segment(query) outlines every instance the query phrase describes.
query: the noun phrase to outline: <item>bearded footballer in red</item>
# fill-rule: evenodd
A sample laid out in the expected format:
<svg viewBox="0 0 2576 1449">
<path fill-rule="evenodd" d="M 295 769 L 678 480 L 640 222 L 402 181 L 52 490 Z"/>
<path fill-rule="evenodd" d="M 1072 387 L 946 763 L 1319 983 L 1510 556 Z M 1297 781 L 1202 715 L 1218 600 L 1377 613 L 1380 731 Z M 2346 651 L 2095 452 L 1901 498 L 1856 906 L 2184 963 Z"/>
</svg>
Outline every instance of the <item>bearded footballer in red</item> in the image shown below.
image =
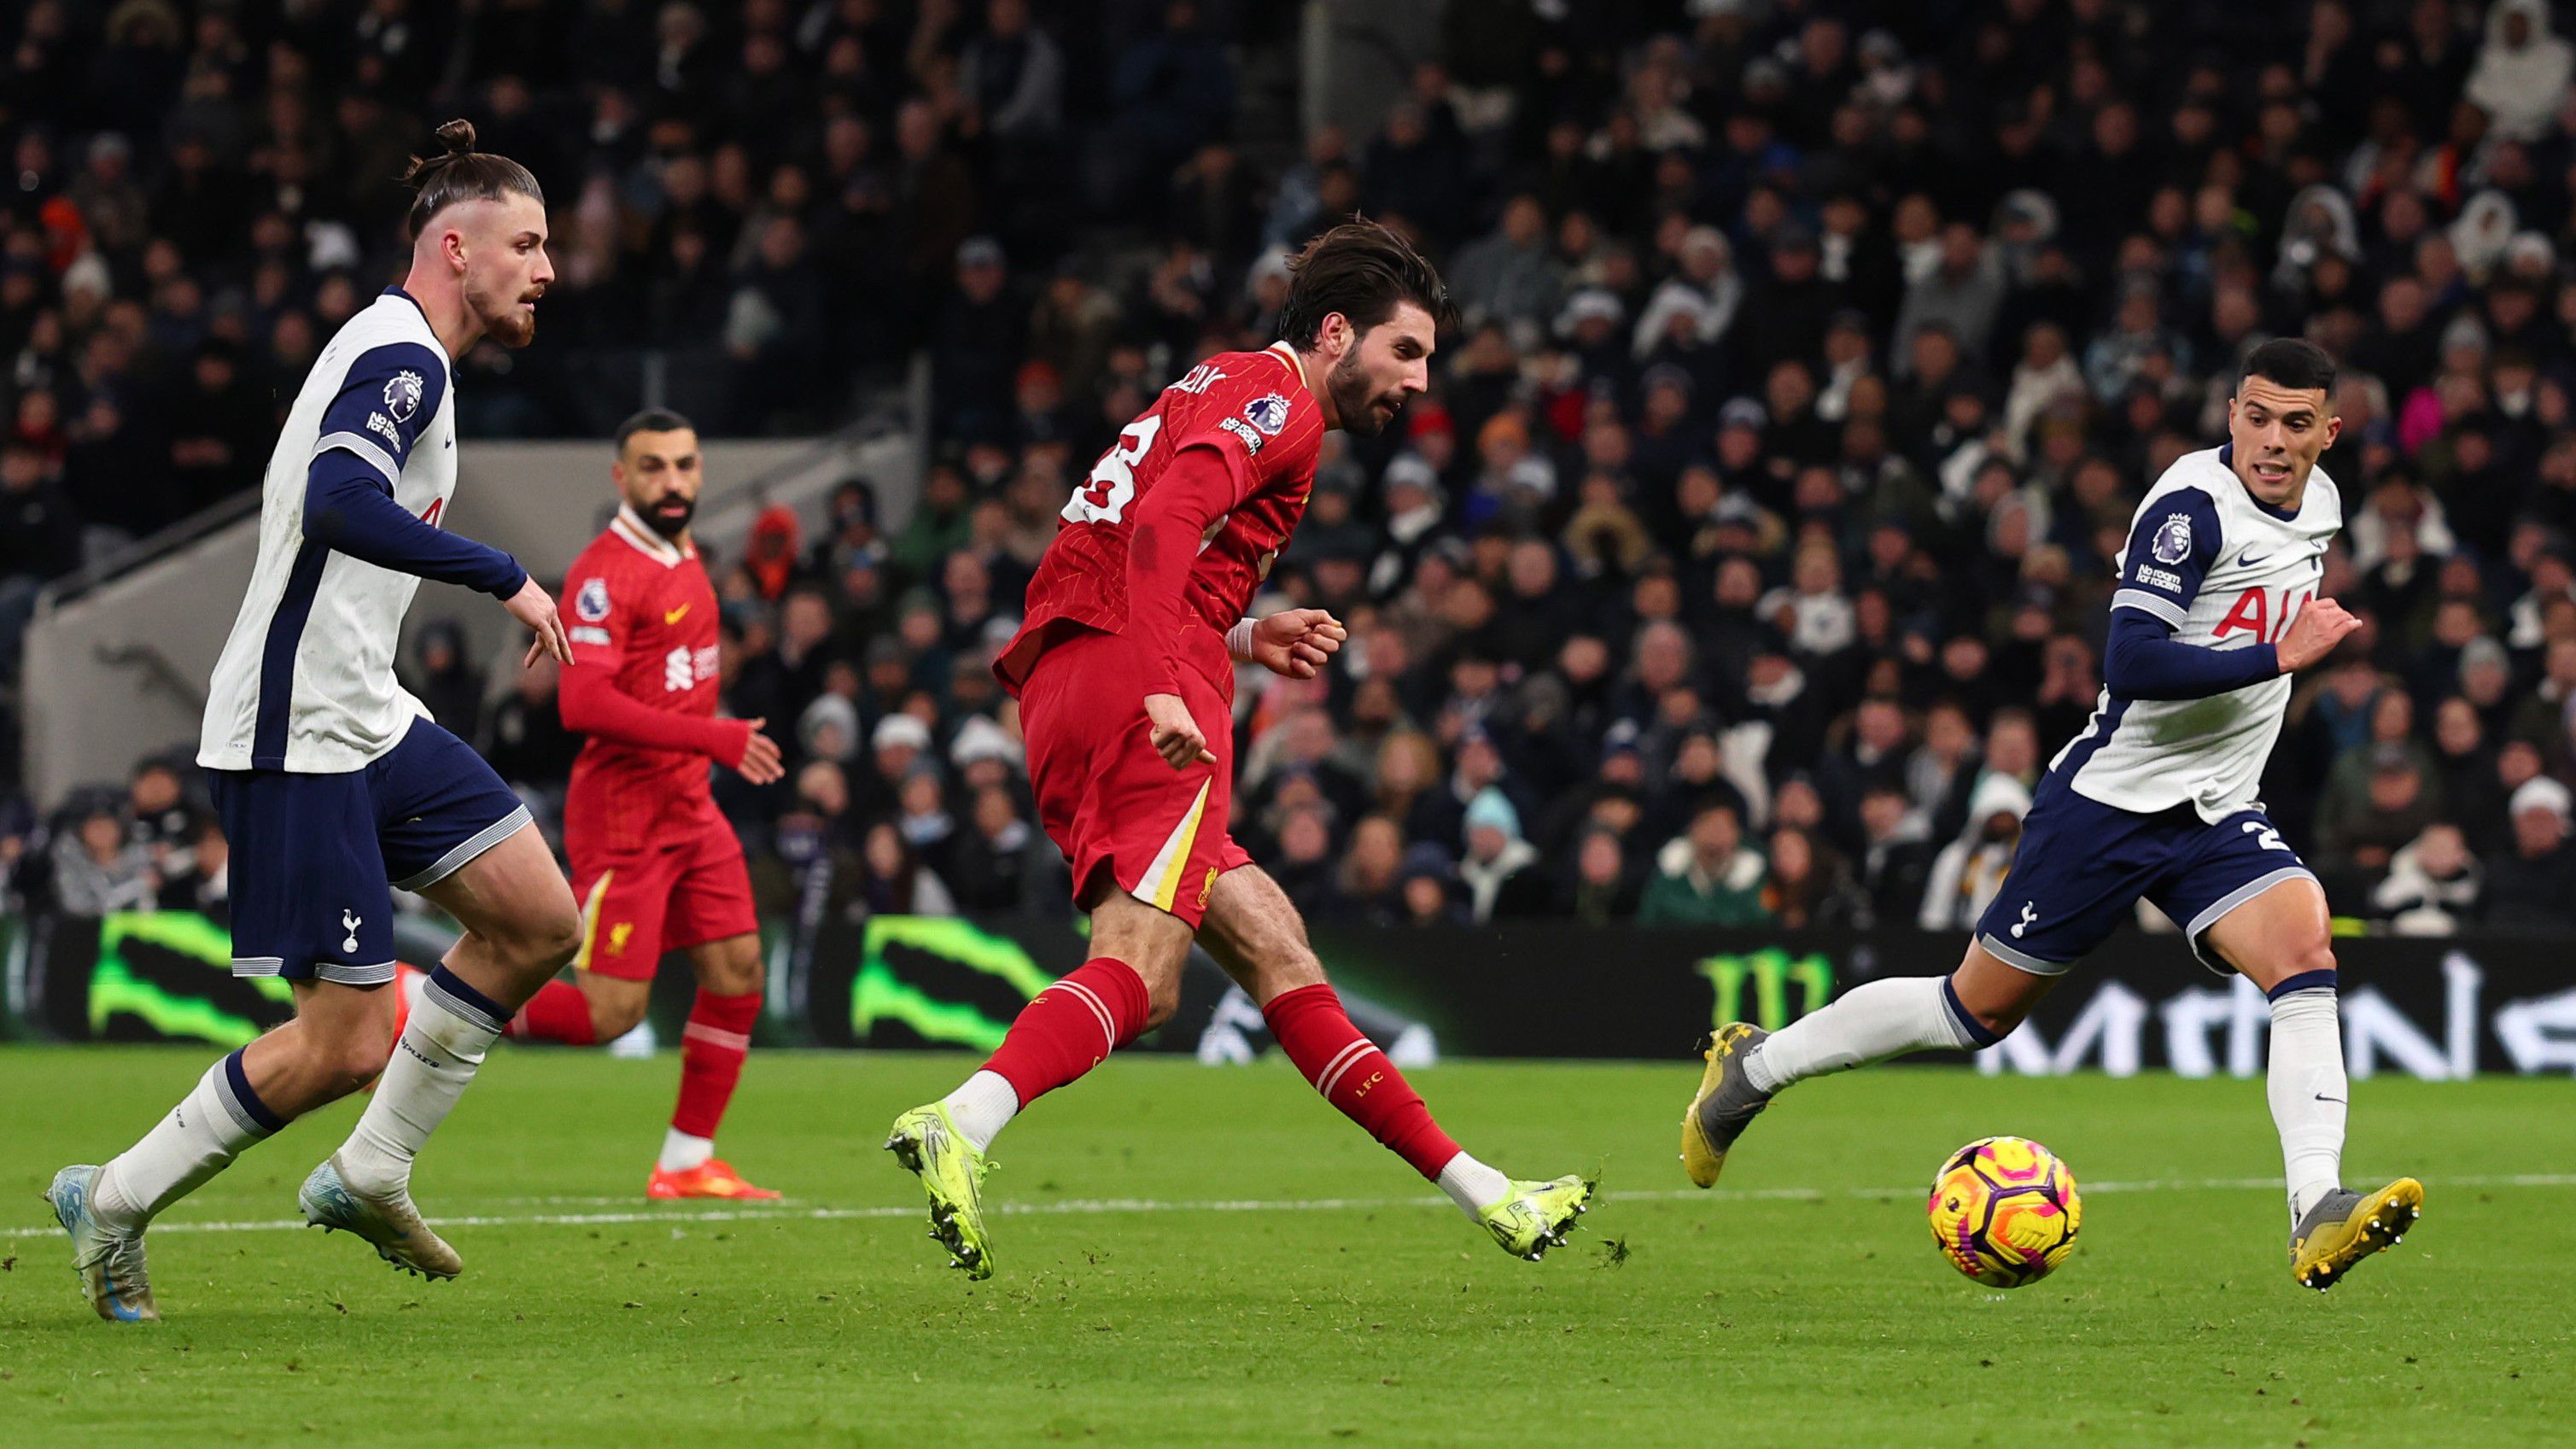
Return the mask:
<svg viewBox="0 0 2576 1449">
<path fill-rule="evenodd" d="M 1294 260 L 1279 342 L 1264 351 L 1215 355 L 1169 386 L 1076 487 L 1028 590 L 1026 620 L 994 667 L 1019 702 L 1030 776 L 1042 823 L 1072 864 L 1078 904 L 1091 915 L 1091 959 L 1030 1001 L 990 1060 L 950 1096 L 900 1116 L 887 1145 L 926 1188 L 934 1232 L 971 1278 L 989 1277 L 993 1264 L 979 1199 L 988 1146 L 1006 1122 L 1035 1098 L 1075 1079 L 1173 1012 L 1193 938 L 1257 1001 L 1283 1050 L 1324 1097 L 1443 1190 L 1515 1257 L 1539 1258 L 1589 1205 L 1593 1185 L 1577 1176 L 1517 1182 L 1458 1149 L 1391 1061 L 1349 1021 L 1286 896 L 1232 839 L 1234 662 L 1256 661 L 1286 676 L 1311 679 L 1345 635 L 1325 610 L 1293 609 L 1255 621 L 1244 612 L 1303 515 L 1326 429 L 1376 435 L 1428 381 L 1428 360 L 1450 303 L 1436 273 L 1400 236 L 1357 220 L 1322 235 Z"/>
<path fill-rule="evenodd" d="M 647 1189 L 649 1198 L 777 1198 L 777 1193 L 750 1185 L 714 1152 L 714 1136 L 738 1081 L 762 1001 L 764 977 L 754 905 L 739 839 L 711 800 L 710 761 L 763 785 L 782 775 L 781 751 L 754 720 L 718 719 L 718 601 L 688 532 L 702 480 L 699 439 L 686 418 L 654 409 L 620 426 L 611 473 L 622 504 L 612 522 L 569 567 L 564 585 L 573 662 L 561 677 L 560 706 L 565 727 L 587 737 L 572 773 L 563 822 L 575 896 L 583 906 L 583 941 L 574 963 L 579 984 L 550 981 L 510 1024 L 508 1035 L 583 1046 L 614 1040 L 643 1021 L 657 964 L 667 950 L 686 953 L 700 985 L 681 1043 L 681 1085 L 672 1123 Z"/>
</svg>

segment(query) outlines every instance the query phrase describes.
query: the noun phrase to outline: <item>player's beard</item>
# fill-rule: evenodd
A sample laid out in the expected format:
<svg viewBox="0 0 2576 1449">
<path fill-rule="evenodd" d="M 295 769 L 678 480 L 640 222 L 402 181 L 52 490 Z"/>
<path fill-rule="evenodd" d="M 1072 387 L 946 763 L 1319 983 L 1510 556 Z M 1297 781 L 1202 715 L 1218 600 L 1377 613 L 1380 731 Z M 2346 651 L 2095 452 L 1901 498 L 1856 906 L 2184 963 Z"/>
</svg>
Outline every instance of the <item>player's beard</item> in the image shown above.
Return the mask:
<svg viewBox="0 0 2576 1449">
<path fill-rule="evenodd" d="M 516 296 L 503 297 L 490 290 L 469 284 L 465 292 L 468 305 L 483 325 L 485 333 L 506 348 L 517 349 L 529 345 L 535 336 L 536 324 L 532 300 Z"/>
<path fill-rule="evenodd" d="M 650 527 L 665 540 L 676 540 L 687 530 L 694 515 L 694 500 L 674 495 L 657 501 L 650 507 L 639 511 Z"/>
<path fill-rule="evenodd" d="M 1327 375 L 1327 388 L 1343 430 L 1355 436 L 1372 437 L 1381 432 L 1401 403 L 1390 403 L 1388 412 L 1380 413 L 1381 398 L 1371 392 L 1369 378 L 1359 365 L 1358 349 L 1355 345 Z"/>
</svg>

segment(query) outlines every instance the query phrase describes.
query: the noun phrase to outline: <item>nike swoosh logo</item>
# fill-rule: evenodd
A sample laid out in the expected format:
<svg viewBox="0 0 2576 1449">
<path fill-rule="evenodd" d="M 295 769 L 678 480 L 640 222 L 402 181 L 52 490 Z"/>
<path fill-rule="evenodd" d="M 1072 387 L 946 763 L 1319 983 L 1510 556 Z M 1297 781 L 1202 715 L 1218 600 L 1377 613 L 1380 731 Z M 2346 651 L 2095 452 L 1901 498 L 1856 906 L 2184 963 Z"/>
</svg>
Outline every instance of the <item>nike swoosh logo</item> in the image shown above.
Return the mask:
<svg viewBox="0 0 2576 1449">
<path fill-rule="evenodd" d="M 2240 556 L 2237 562 L 2239 567 L 2249 567 L 2257 565 L 2274 556 L 2269 553 L 2258 555 L 2248 552 Z"/>
<path fill-rule="evenodd" d="M 675 623 L 688 613 L 691 605 L 685 603 L 675 609 L 664 611 L 663 618 L 666 625 Z"/>
<path fill-rule="evenodd" d="M 2347 1099 L 2325 1097 L 2323 1094 L 2313 1094 L 2316 1101 L 2348 1105 Z"/>
</svg>

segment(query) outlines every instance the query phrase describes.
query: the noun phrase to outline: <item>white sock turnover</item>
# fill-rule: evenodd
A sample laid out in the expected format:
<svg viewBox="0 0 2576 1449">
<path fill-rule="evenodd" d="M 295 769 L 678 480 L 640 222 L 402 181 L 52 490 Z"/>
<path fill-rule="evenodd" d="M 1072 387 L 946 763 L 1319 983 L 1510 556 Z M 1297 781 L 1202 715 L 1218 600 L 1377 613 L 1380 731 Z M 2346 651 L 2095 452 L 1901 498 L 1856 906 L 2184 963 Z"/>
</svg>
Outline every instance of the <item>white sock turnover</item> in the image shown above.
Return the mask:
<svg viewBox="0 0 2576 1449">
<path fill-rule="evenodd" d="M 994 1071 L 980 1069 L 942 1101 L 959 1130 L 979 1152 L 985 1150 L 1021 1107 L 1015 1089 L 1007 1079 Z"/>
<path fill-rule="evenodd" d="M 1461 1151 L 1443 1167 L 1436 1180 L 1438 1185 L 1472 1221 L 1481 1209 L 1502 1199 L 1510 1191 L 1510 1181 L 1506 1175 Z"/>
<path fill-rule="evenodd" d="M 714 1140 L 686 1133 L 675 1127 L 668 1129 L 657 1163 L 659 1170 L 667 1172 L 684 1172 L 700 1166 L 713 1157 Z"/>
</svg>

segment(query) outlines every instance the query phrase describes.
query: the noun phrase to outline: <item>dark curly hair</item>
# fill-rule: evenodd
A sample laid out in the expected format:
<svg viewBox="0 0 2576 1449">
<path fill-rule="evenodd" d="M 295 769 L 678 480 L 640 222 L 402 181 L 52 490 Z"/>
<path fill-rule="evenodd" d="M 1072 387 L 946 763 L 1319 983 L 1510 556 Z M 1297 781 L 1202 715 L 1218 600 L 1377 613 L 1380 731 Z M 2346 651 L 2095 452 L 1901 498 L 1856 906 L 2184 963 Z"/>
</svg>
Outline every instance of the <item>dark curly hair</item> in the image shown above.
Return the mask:
<svg viewBox="0 0 2576 1449">
<path fill-rule="evenodd" d="M 1377 222 L 1355 217 L 1311 240 L 1289 263 L 1291 288 L 1279 315 L 1279 336 L 1301 351 L 1313 348 L 1325 317 L 1340 312 L 1360 334 L 1387 320 L 1401 303 L 1412 302 L 1430 314 L 1436 326 L 1455 326 L 1457 313 L 1437 270 L 1399 234 Z"/>
</svg>

